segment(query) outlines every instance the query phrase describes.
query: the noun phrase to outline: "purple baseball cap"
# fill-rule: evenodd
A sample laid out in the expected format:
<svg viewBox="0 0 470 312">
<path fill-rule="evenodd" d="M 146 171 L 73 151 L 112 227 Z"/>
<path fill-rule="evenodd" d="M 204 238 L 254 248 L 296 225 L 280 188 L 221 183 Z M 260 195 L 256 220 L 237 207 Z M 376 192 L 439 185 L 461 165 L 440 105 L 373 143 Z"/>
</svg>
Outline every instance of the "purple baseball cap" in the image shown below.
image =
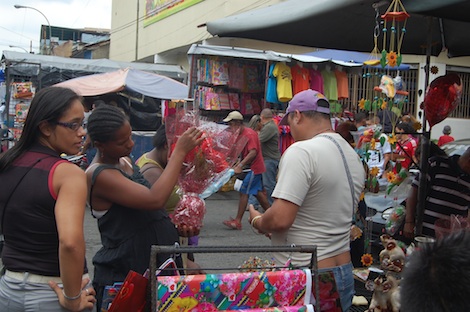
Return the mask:
<svg viewBox="0 0 470 312">
<path fill-rule="evenodd" d="M 287 106 L 286 112 L 279 124 L 282 125 L 287 125 L 288 114 L 297 110 L 301 112 L 306 111 L 314 111 L 327 114 L 330 114 L 329 104 L 327 107 L 318 106 L 318 101 L 323 100 L 329 103 L 327 98 L 319 92 L 310 89 L 299 92 L 294 96 L 289 103 L 288 108 Z"/>
</svg>

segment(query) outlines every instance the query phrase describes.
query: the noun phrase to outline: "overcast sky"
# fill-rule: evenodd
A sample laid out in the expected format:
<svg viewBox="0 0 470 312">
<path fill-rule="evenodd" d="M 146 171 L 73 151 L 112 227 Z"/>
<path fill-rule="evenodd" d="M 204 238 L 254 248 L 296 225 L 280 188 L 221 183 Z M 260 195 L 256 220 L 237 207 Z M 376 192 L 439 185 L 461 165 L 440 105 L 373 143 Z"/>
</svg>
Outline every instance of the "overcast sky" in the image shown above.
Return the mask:
<svg viewBox="0 0 470 312">
<path fill-rule="evenodd" d="M 112 0 L 0 0 L 0 51 L 9 50 L 21 52 L 25 50 L 30 51 L 30 43 L 32 43 L 32 50 L 37 54 L 39 50 L 40 40 L 40 28 L 42 24 L 47 25 L 46 18 L 49 20 L 51 26 L 74 28 L 103 28 L 110 29 L 111 25 L 111 12 Z M 32 7 L 40 11 L 40 13 L 32 9 L 19 9 L 13 8 L 15 4 Z M 11 48 L 10 45 L 21 47 L 19 48 Z M 46 16 L 45 19 L 41 12 Z"/>
</svg>

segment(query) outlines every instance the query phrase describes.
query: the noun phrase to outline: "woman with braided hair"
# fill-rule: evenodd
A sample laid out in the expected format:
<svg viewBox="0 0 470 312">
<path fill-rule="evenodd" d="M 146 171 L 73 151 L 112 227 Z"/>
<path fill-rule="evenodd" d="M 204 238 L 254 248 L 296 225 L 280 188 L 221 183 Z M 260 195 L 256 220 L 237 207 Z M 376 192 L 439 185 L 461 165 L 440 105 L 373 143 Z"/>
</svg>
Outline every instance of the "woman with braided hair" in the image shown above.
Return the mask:
<svg viewBox="0 0 470 312">
<path fill-rule="evenodd" d="M 104 287 L 115 282 L 122 282 L 130 270 L 142 273 L 149 267 L 151 245 L 173 245 L 179 241 L 178 233 L 164 208 L 167 201 L 176 183 L 186 154 L 203 141 L 202 132 L 195 128 L 188 129 L 178 140 L 164 171 L 160 177 L 152 186 L 142 175 L 134 162 L 129 156 L 134 145 L 131 127 L 126 115 L 119 109 L 110 105 L 102 105 L 94 110 L 88 120 L 88 134 L 97 150 L 97 154 L 86 171 L 89 193 L 89 202 L 93 214 L 97 219 L 103 247 L 94 256 L 93 263 L 95 267 L 93 284 L 97 292 L 97 311 L 100 311 Z M 163 263 L 170 255 L 159 254 L 157 265 Z M 178 258 L 178 266 L 182 266 Z"/>
</svg>

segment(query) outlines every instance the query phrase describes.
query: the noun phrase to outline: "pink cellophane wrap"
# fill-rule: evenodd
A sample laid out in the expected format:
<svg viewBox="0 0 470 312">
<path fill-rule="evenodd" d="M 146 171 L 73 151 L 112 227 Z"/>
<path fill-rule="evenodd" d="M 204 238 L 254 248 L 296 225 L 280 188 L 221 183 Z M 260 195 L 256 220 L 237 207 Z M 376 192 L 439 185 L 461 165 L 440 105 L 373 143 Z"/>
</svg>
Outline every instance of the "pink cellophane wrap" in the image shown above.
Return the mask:
<svg viewBox="0 0 470 312">
<path fill-rule="evenodd" d="M 205 212 L 205 202 L 198 196 L 222 173 L 233 166 L 246 143 L 246 139 L 239 136 L 239 131 L 233 131 L 227 126 L 208 121 L 198 115 L 197 111 L 184 111 L 180 110 L 174 115 L 168 117 L 166 121 L 166 129 L 167 137 L 172 152 L 179 137 L 190 127 L 196 127 L 204 133 L 205 138 L 202 143 L 187 154 L 184 160 L 183 167 L 179 176 L 178 183 L 183 195 L 172 216 L 171 217 L 174 224 L 178 226 L 191 226 L 195 228 L 201 228 L 203 219 Z"/>
</svg>

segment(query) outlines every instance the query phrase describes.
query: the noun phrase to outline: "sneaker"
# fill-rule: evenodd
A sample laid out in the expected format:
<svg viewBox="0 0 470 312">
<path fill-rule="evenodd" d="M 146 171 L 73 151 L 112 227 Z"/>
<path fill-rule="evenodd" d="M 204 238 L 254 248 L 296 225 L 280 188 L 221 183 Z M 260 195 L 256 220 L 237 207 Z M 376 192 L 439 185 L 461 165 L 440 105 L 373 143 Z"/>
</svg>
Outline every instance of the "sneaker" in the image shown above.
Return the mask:
<svg viewBox="0 0 470 312">
<path fill-rule="evenodd" d="M 240 222 L 232 218 L 229 219 L 231 220 L 227 220 L 223 221 L 223 224 L 231 229 L 237 230 L 241 230 L 242 228 L 242 226 Z"/>
</svg>

